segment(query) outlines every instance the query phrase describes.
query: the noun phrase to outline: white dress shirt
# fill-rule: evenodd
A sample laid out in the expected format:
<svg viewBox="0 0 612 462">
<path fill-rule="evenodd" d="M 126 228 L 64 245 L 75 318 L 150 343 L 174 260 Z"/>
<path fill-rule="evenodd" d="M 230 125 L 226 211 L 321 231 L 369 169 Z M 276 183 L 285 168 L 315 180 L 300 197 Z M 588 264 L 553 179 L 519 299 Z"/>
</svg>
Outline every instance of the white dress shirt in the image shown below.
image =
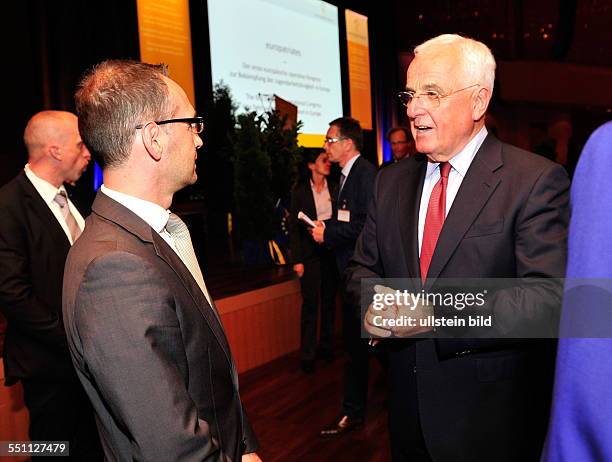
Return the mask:
<svg viewBox="0 0 612 462">
<path fill-rule="evenodd" d="M 317 216 L 316 220 L 322 221 L 330 219 L 332 216 L 332 205 L 331 198 L 326 179 L 324 179 L 324 184 L 321 193 L 317 191 L 314 184 L 311 179 L 310 182 L 316 210 Z"/>
<path fill-rule="evenodd" d="M 83 231 L 85 224 L 82 216 L 68 197 L 64 184 L 58 188 L 38 176 L 30 169 L 29 164 L 24 167 L 25 174 L 28 179 L 47 205 L 59 223 L 67 237 L 71 245 L 73 244 L 72 236 L 60 206 L 55 200 L 56 195 L 62 191 L 66 194 L 67 201 L 70 212 L 75 219 L 81 231 Z"/>
<path fill-rule="evenodd" d="M 167 244 L 178 254 L 172 238 L 165 228 L 169 218 L 170 211 L 152 202 L 148 201 L 110 189 L 103 184 L 100 191 L 112 199 L 121 204 L 138 216 L 150 226 L 156 232 L 162 237 Z"/>
<path fill-rule="evenodd" d="M 446 215 L 448 215 L 455 198 L 462 182 L 478 150 L 482 144 L 488 133 L 484 125 L 481 130 L 472 138 L 464 148 L 449 161 L 451 168 L 449 175 L 446 192 Z M 419 256 L 421 251 L 426 216 L 430 197 L 433 189 L 440 177 L 439 163 L 428 162 L 425 180 L 423 187 L 419 211 L 418 234 Z"/>
</svg>

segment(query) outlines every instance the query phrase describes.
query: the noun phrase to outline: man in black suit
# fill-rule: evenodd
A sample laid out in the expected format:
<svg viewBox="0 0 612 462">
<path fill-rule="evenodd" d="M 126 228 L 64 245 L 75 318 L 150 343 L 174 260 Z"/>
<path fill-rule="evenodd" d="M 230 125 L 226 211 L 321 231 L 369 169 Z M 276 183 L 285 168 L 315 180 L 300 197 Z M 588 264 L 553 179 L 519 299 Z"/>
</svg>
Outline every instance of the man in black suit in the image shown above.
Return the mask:
<svg viewBox="0 0 612 462">
<path fill-rule="evenodd" d="M 61 292 L 65 261 L 68 251 L 83 229 L 84 222 L 79 212 L 67 196 L 64 183 L 75 184 L 87 166 L 91 156 L 80 137 L 76 115 L 63 111 L 42 111 L 29 120 L 24 133 L 24 140 L 28 153 L 28 163 L 20 173 L 0 190 L 0 303 L 0 307 L 8 322 L 4 348 L 4 364 L 7 386 L 20 381 L 23 387 L 25 403 L 29 411 L 30 422 L 29 435 L 32 441 L 51 440 L 70 441 L 70 456 L 94 458 L 101 455 L 91 407 L 77 378 L 70 360 L 61 314 Z"/>
<path fill-rule="evenodd" d="M 339 273 L 344 281 L 344 271 L 354 251 L 355 243 L 363 227 L 372 193 L 373 184 L 376 173 L 375 167 L 360 155 L 363 143 L 362 130 L 358 121 L 349 117 L 344 117 L 332 121 L 326 135 L 325 149 L 331 161 L 338 164 L 342 168 L 337 202 L 331 219 L 320 224 L 311 231 L 315 241 L 326 246 L 334 252 Z M 367 345 L 360 337 L 360 307 L 343 296 L 343 327 L 344 345 L 348 355 L 344 376 L 344 395 L 341 414 L 334 422 L 321 431 L 321 436 L 326 437 L 337 436 L 362 424 L 365 416 L 368 382 L 368 354 Z"/>
<path fill-rule="evenodd" d="M 469 339 L 483 334 L 484 328 L 462 332 L 464 338 L 444 338 L 444 331 L 431 332 L 431 327 L 392 327 L 375 320 L 372 304 L 365 315 L 364 327 L 371 335 L 404 337 L 396 340 L 380 340 L 379 346 L 390 348 L 390 430 L 393 461 L 477 462 L 482 461 L 538 461 L 545 433 L 551 391 L 555 344 L 549 340 L 526 340 L 514 337 L 541 323 L 555 324 L 559 311 L 561 283 L 551 278 L 563 277 L 566 260 L 569 180 L 563 168 L 547 160 L 498 141 L 484 127 L 484 117 L 493 89 L 495 61 L 489 49 L 482 43 L 455 35 L 443 35 L 418 46 L 407 74 L 406 92 L 401 92 L 418 152 L 428 155 L 412 158 L 382 170 L 374 188 L 374 198 L 349 271 L 351 293 L 359 297 L 360 281 L 367 277 L 410 278 L 414 293 L 443 284 L 445 278 L 535 278 L 546 278 L 536 284 L 517 284 L 494 293 L 484 308 L 494 321 L 491 338 Z M 419 333 L 433 338 L 414 338 Z M 384 312 L 393 314 L 397 307 Z"/>
<path fill-rule="evenodd" d="M 208 291 L 185 223 L 169 210 L 175 192 L 195 182 L 197 150 L 202 144 L 203 118 L 195 116 L 195 110 L 181 87 L 167 76 L 167 68 L 131 61 L 106 61 L 95 66 L 83 79 L 75 96 L 81 134 L 103 170 L 104 183 L 97 195 L 82 238 L 69 252 L 64 279 L 63 310 L 70 351 L 79 377 L 94 407 L 107 460 L 261 461 L 255 452 L 257 443 L 239 397 L 237 372 L 216 307 Z"/>
</svg>

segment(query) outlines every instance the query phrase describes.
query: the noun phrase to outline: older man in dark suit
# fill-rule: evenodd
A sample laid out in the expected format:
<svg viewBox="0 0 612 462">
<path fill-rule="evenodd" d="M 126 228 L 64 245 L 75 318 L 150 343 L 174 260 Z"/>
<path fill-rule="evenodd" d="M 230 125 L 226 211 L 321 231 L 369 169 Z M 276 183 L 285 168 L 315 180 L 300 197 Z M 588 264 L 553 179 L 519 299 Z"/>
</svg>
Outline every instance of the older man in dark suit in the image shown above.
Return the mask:
<svg viewBox="0 0 612 462">
<path fill-rule="evenodd" d="M 482 43 L 455 35 L 442 35 L 417 47 L 407 74 L 406 92 L 401 92 L 418 152 L 428 155 L 412 158 L 382 170 L 374 188 L 374 198 L 349 271 L 351 292 L 359 297 L 360 281 L 367 277 L 408 278 L 414 292 L 434 288 L 448 278 L 509 278 L 545 278 L 536 284 L 517 284 L 494 293 L 484 306 L 494 323 L 491 338 L 470 339 L 470 335 L 482 335 L 485 329 L 462 331 L 462 338 L 443 338 L 444 330 L 431 331 L 431 326 L 393 326 L 376 321 L 374 305 L 370 305 L 364 323 L 369 334 L 403 339 L 379 341 L 390 349 L 390 430 L 393 461 L 475 462 L 480 461 L 537 461 L 545 434 L 551 390 L 555 343 L 548 340 L 526 340 L 514 338 L 540 324 L 555 325 L 560 309 L 560 282 L 551 278 L 563 277 L 566 260 L 569 179 L 561 166 L 501 142 L 486 132 L 484 118 L 493 89 L 495 62 L 490 50 Z M 377 314 L 386 317 L 402 311 L 397 305 Z M 428 335 L 433 338 L 417 338 L 416 334 Z M 435 316 L 444 315 L 434 308 Z"/>
<path fill-rule="evenodd" d="M 71 354 L 79 377 L 94 406 L 106 456 L 110 460 L 257 461 L 256 441 L 239 398 L 237 373 L 216 307 L 208 294 L 186 225 L 169 210 L 175 192 L 196 181 L 195 163 L 203 124 L 180 86 L 167 77 L 164 67 L 126 61 L 108 61 L 98 65 L 85 76 L 76 94 L 77 109 L 82 136 L 103 169 L 104 183 L 96 198 L 83 236 L 69 254 L 64 281 L 63 309 Z"/>
<path fill-rule="evenodd" d="M 4 348 L 4 365 L 7 386 L 19 381 L 23 384 L 25 404 L 29 411 L 30 422 L 29 435 L 33 441 L 52 440 L 70 441 L 70 454 L 75 458 L 101 459 L 101 453 L 91 407 L 77 378 L 70 360 L 61 313 L 61 292 L 65 260 L 71 246 L 80 235 L 85 223 L 82 216 L 68 197 L 63 183 L 73 184 L 79 179 L 89 163 L 90 155 L 79 134 L 77 118 L 74 114 L 63 111 L 43 111 L 34 115 L 29 121 L 24 132 L 24 140 L 28 153 L 28 163 L 20 173 L 0 190 L 0 309 L 9 321 Z"/>
<path fill-rule="evenodd" d="M 325 148 L 330 160 L 342 167 L 338 195 L 332 218 L 311 230 L 314 240 L 334 251 L 339 273 L 344 282 L 344 271 L 354 251 L 355 243 L 362 229 L 366 216 L 368 203 L 371 199 L 373 184 L 376 173 L 375 167 L 360 154 L 363 143 L 362 129 L 358 121 L 349 117 L 342 117 L 331 122 L 325 138 Z M 344 347 L 348 354 L 344 375 L 344 395 L 340 416 L 320 432 L 322 437 L 335 437 L 361 425 L 365 417 L 368 383 L 368 355 L 367 344 L 359 337 L 360 325 L 359 306 L 343 296 L 343 327 Z"/>
</svg>

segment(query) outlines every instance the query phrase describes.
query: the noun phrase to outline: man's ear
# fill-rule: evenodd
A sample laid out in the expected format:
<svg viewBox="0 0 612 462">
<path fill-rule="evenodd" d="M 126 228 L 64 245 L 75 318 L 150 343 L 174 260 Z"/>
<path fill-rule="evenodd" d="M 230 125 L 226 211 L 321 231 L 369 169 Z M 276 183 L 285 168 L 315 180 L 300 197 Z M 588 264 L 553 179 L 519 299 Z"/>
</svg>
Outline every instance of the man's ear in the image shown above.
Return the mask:
<svg viewBox="0 0 612 462">
<path fill-rule="evenodd" d="M 473 120 L 477 121 L 481 119 L 485 114 L 489 104 L 491 97 L 491 93 L 488 88 L 480 87 L 473 97 Z"/>
<path fill-rule="evenodd" d="M 144 147 L 151 158 L 152 158 L 156 161 L 160 161 L 163 153 L 163 146 L 161 142 L 161 138 L 162 132 L 159 126 L 153 122 L 148 122 L 141 130 L 141 135 Z"/>
<path fill-rule="evenodd" d="M 62 155 L 60 151 L 60 147 L 55 144 L 51 144 L 47 146 L 47 150 L 46 151 L 47 155 L 51 157 L 52 159 L 56 161 L 61 162 L 62 158 Z"/>
<path fill-rule="evenodd" d="M 350 138 L 347 138 L 346 141 L 350 142 L 344 146 L 347 146 L 346 150 L 347 152 L 349 151 L 356 150 L 356 148 L 354 140 Z"/>
</svg>

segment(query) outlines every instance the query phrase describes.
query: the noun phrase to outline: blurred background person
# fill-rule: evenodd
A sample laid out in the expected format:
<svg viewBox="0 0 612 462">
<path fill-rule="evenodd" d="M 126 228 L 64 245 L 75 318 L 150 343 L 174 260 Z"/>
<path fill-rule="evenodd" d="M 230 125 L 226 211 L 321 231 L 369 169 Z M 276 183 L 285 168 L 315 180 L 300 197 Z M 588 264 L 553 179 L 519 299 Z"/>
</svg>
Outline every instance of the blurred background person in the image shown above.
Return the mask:
<svg viewBox="0 0 612 462">
<path fill-rule="evenodd" d="M 408 128 L 401 126 L 395 126 L 388 130 L 386 137 L 387 141 L 390 143 L 392 152 L 392 158 L 381 165 L 381 168 L 397 162 L 413 154 L 414 152 L 414 145 L 412 137 Z"/>
<path fill-rule="evenodd" d="M 350 117 L 341 117 L 330 122 L 326 135 L 324 148 L 332 163 L 337 163 L 341 169 L 337 205 L 334 209 L 331 219 L 321 222 L 317 221 L 317 227 L 310 230 L 315 241 L 322 244 L 333 251 L 341 280 L 343 312 L 343 344 L 346 355 L 344 374 L 344 387 L 340 415 L 321 430 L 320 436 L 326 438 L 339 436 L 362 426 L 365 420 L 368 389 L 369 367 L 369 351 L 367 343 L 361 336 L 361 312 L 359 304 L 346 296 L 344 285 L 346 267 L 354 252 L 356 242 L 365 224 L 368 207 L 372 197 L 376 169 L 362 154 L 363 146 L 363 131 L 359 121 Z"/>
<path fill-rule="evenodd" d="M 308 225 L 297 218 L 300 211 L 313 220 L 324 221 L 332 218 L 333 208 L 332 198 L 337 197 L 338 185 L 328 180 L 332 163 L 324 151 L 309 150 L 304 152 L 299 172 L 298 182 L 292 191 L 290 217 L 290 240 L 293 268 L 300 280 L 303 301 L 301 315 L 301 368 L 306 373 L 314 372 L 315 356 L 330 362 L 334 360 L 334 326 L 336 306 L 335 301 L 338 279 L 334 255 L 330 250 L 314 241 L 308 232 Z M 319 300 L 320 299 L 320 332 L 319 345 L 317 350 L 317 327 Z"/>
<path fill-rule="evenodd" d="M 568 263 L 565 283 L 561 329 L 557 358 L 551 422 L 542 462 L 580 461 L 585 462 L 612 460 L 612 418 L 610 414 L 612 399 L 609 389 L 612 376 L 612 282 L 612 242 L 609 237 L 612 218 L 605 204 L 610 204 L 612 193 L 608 183 L 609 167 L 612 168 L 612 121 L 596 130 L 589 139 L 580 157 L 572 183 L 570 202 L 572 213 L 570 222 L 568 248 Z"/>
<path fill-rule="evenodd" d="M 84 229 L 83 217 L 68 197 L 64 183 L 75 184 L 86 169 L 91 157 L 79 134 L 77 118 L 74 114 L 63 111 L 42 111 L 31 117 L 24 131 L 24 141 L 28 154 L 28 162 L 23 170 L 0 191 L 0 305 L 8 323 L 3 356 L 7 386 L 20 381 L 23 387 L 25 404 L 29 412 L 29 436 L 32 441 L 69 441 L 70 455 L 76 460 L 103 460 L 92 409 L 72 366 L 63 325 L 61 305 L 62 282 L 65 261 L 70 248 Z"/>
</svg>

